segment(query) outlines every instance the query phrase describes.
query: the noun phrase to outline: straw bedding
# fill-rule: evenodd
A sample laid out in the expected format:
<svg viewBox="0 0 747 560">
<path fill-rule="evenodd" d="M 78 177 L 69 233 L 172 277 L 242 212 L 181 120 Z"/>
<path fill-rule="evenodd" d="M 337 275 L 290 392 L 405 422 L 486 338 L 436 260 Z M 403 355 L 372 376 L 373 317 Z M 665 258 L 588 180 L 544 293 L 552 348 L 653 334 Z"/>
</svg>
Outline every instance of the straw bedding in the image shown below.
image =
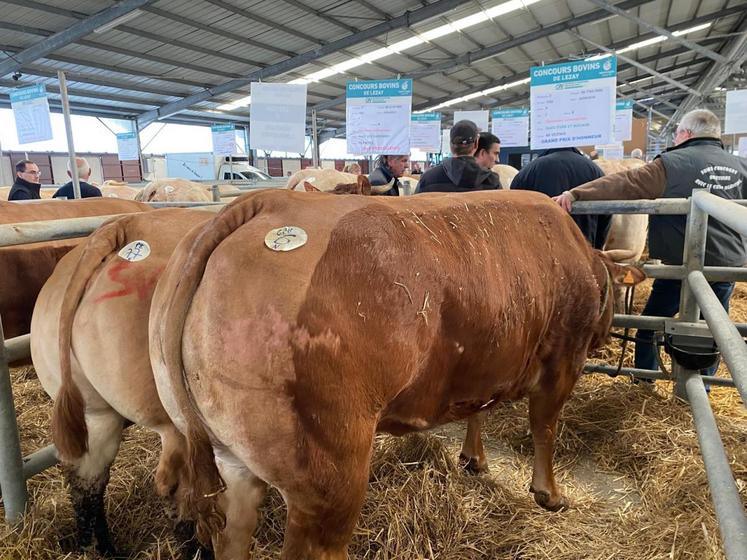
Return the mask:
<svg viewBox="0 0 747 560">
<path fill-rule="evenodd" d="M 483 559 L 492 558 L 573 560 L 582 559 L 717 559 L 724 558 L 693 424 L 687 406 L 671 398 L 671 384 L 660 382 L 655 387 L 632 385 L 628 379 L 585 375 L 562 413 L 555 464 L 557 478 L 572 502 L 571 510 L 551 514 L 537 507 L 528 491 L 533 455 L 525 402 L 502 403 L 492 411 L 484 432 L 492 472 L 482 476 L 463 475 L 455 461 L 464 431 L 463 423 L 404 438 L 377 437 L 367 499 L 350 549 L 352 559 Z M 129 428 L 113 471 L 107 499 L 109 520 L 116 543 L 134 559 L 163 559 L 175 557 L 177 548 L 153 490 L 152 473 L 157 462 L 158 438 L 138 427 Z M 71 541 L 75 523 L 58 468 L 35 477 L 29 484 L 31 506 L 23 526 L 14 532 L 0 523 L 0 558 L 38 560 L 92 558 L 75 553 Z M 714 387 L 710 398 L 743 500 L 747 503 L 747 415 L 735 390 Z M 25 454 L 47 444 L 50 404 L 31 368 L 18 368 L 12 374 L 24 450 Z M 278 493 L 272 490 L 264 504 L 261 523 L 252 546 L 255 559 L 277 558 L 282 542 L 284 507 Z M 731 313 L 735 321 L 747 322 L 747 286 L 738 284 Z M 619 357 L 620 345 L 614 341 L 593 357 L 610 364 Z M 639 312 L 649 288 L 639 290 L 636 303 Z M 631 365 L 631 348 L 625 363 Z"/>
</svg>

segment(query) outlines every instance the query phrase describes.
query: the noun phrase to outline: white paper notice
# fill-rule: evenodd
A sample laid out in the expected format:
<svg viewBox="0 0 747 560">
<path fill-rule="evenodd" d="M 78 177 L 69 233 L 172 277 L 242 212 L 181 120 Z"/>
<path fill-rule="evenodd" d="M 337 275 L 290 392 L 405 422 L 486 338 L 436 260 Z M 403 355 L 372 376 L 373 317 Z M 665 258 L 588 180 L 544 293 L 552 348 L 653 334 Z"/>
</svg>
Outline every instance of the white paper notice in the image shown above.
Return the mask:
<svg viewBox="0 0 747 560">
<path fill-rule="evenodd" d="M 436 153 L 441 151 L 441 113 L 418 113 L 411 116 L 410 149 L 419 149 L 428 152 Z"/>
<path fill-rule="evenodd" d="M 605 144 L 613 141 L 614 133 L 616 78 L 616 57 L 607 57 L 599 60 L 583 60 L 547 66 L 531 67 L 530 76 L 531 149 L 542 149 L 600 144 Z"/>
<path fill-rule="evenodd" d="M 492 111 L 492 133 L 497 136 L 500 140 L 501 147 L 521 147 L 529 145 L 529 111 L 525 108 L 519 108 L 517 109 L 497 109 Z"/>
<path fill-rule="evenodd" d="M 600 156 L 606 159 L 611 160 L 620 160 L 624 158 L 624 149 L 622 143 L 618 144 L 614 144 L 600 145 L 595 146 L 595 149 Z"/>
<path fill-rule="evenodd" d="M 734 90 L 726 92 L 726 98 L 725 123 L 724 134 L 734 134 L 747 132 L 747 90 Z"/>
<path fill-rule="evenodd" d="M 305 153 L 306 109 L 306 97 L 307 89 L 306 84 L 262 83 L 251 83 L 250 148 L 271 151 L 281 151 L 297 153 Z"/>
<path fill-rule="evenodd" d="M 50 140 L 53 138 L 48 101 L 44 85 L 35 85 L 27 87 L 15 89 L 10 92 L 10 99 L 16 125 L 18 141 L 21 144 Z"/>
<path fill-rule="evenodd" d="M 747 158 L 747 137 L 743 137 L 739 139 L 738 148 L 738 154 L 739 156 Z"/>
<path fill-rule="evenodd" d="M 236 135 L 234 125 L 228 124 L 222 125 L 214 125 L 211 127 L 213 151 L 215 155 L 220 156 L 233 155 L 236 149 Z"/>
<path fill-rule="evenodd" d="M 615 123 L 614 127 L 615 131 L 615 142 L 619 142 L 630 141 L 632 138 L 632 128 L 633 116 L 632 107 L 633 103 L 632 100 L 621 100 L 616 102 Z"/>
<path fill-rule="evenodd" d="M 138 145 L 138 140 L 135 132 L 129 132 L 127 133 L 117 133 L 116 135 L 118 152 L 118 157 L 120 161 L 124 161 L 139 160 Z"/>
<path fill-rule="evenodd" d="M 445 129 L 442 131 L 441 142 L 441 153 L 443 158 L 449 157 L 451 156 L 450 145 L 450 129 Z"/>
<path fill-rule="evenodd" d="M 489 111 L 485 110 L 480 110 L 476 111 L 454 111 L 454 123 L 455 123 L 461 120 L 471 120 L 477 127 L 480 132 L 489 130 Z"/>
<path fill-rule="evenodd" d="M 412 103 L 412 79 L 392 79 L 369 81 L 348 81 L 346 91 L 346 123 L 347 153 L 361 155 L 385 154 L 396 155 L 410 154 L 411 107 Z"/>
</svg>

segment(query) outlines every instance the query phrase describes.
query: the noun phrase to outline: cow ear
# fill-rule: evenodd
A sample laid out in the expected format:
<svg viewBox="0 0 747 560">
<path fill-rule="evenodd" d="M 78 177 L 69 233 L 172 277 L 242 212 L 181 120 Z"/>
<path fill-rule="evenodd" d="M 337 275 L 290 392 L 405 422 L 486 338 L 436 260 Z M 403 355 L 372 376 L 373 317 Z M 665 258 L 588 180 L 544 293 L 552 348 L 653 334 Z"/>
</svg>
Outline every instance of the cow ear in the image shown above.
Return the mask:
<svg viewBox="0 0 747 560">
<path fill-rule="evenodd" d="M 633 286 L 638 284 L 645 280 L 647 277 L 641 268 L 633 265 L 622 265 L 612 262 L 606 263 L 612 279 L 613 284 L 623 286 Z"/>
<path fill-rule="evenodd" d="M 319 189 L 317 188 L 312 184 L 308 182 L 304 181 L 304 188 L 306 192 L 319 192 Z"/>
<path fill-rule="evenodd" d="M 371 186 L 368 178 L 364 175 L 359 175 L 357 180 L 359 189 L 359 194 L 366 195 L 371 195 Z"/>
</svg>

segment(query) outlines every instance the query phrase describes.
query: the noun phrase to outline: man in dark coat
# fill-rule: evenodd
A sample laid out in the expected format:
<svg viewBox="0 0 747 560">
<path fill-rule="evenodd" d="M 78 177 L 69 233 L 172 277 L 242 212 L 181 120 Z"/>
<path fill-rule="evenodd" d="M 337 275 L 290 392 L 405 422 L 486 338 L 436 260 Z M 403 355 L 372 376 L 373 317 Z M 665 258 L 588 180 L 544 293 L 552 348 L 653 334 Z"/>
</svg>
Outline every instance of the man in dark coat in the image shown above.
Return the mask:
<svg viewBox="0 0 747 560">
<path fill-rule="evenodd" d="M 40 190 L 41 185 L 40 180 L 41 173 L 39 169 L 38 165 L 29 160 L 22 160 L 16 163 L 16 178 L 8 196 L 9 201 L 41 199 Z"/>
<path fill-rule="evenodd" d="M 372 187 L 391 184 L 391 188 L 387 191 L 381 194 L 387 196 L 399 196 L 399 188 L 401 185 L 399 178 L 403 175 L 409 164 L 409 155 L 380 155 L 377 159 L 377 167 L 369 176 L 369 181 Z"/>
<path fill-rule="evenodd" d="M 102 197 L 101 190 L 87 182 L 90 178 L 92 171 L 86 159 L 81 157 L 76 157 L 76 162 L 80 187 L 81 198 L 94 197 Z M 68 199 L 75 199 L 72 179 L 57 190 L 53 196 L 55 198 L 65 197 Z M 72 178 L 72 173 L 69 161 L 67 175 Z"/>
<path fill-rule="evenodd" d="M 514 178 L 511 185 L 511 190 L 529 190 L 541 192 L 551 197 L 559 195 L 563 192 L 580 185 L 604 176 L 600 168 L 582 154 L 578 149 L 571 147 L 546 150 L 536 159 L 523 167 Z M 610 225 L 610 216 L 598 215 L 574 215 L 572 217 L 592 246 L 598 249 L 603 248 Z"/>
<path fill-rule="evenodd" d="M 725 150 L 721 141 L 721 125 L 717 116 L 707 109 L 696 109 L 684 115 L 676 130 L 675 145 L 644 166 L 608 176 L 553 197 L 564 208 L 570 212 L 572 202 L 579 200 L 625 200 L 691 197 L 695 188 L 704 188 L 718 197 L 735 200 L 747 198 L 747 160 L 731 154 Z M 649 220 L 648 245 L 650 256 L 669 265 L 682 265 L 687 218 L 681 215 L 652 215 Z M 746 240 L 741 234 L 711 217 L 708 221 L 704 262 L 706 266 L 741 267 L 747 264 Z M 641 315 L 672 317 L 679 311 L 681 280 L 655 279 L 649 299 Z M 636 334 L 635 368 L 658 370 L 653 330 L 641 329 Z M 711 287 L 727 312 L 735 282 L 710 282 Z M 709 375 L 714 375 L 716 366 L 704 371 Z"/>
<path fill-rule="evenodd" d="M 463 120 L 454 124 L 450 132 L 450 146 L 453 157 L 447 159 L 442 163 L 431 168 L 424 173 L 419 181 L 416 193 L 437 192 L 469 192 L 479 190 L 488 190 L 501 188 L 498 176 L 490 170 L 482 168 L 475 160 L 474 155 L 477 149 L 479 140 L 478 129 L 472 121 Z"/>
</svg>

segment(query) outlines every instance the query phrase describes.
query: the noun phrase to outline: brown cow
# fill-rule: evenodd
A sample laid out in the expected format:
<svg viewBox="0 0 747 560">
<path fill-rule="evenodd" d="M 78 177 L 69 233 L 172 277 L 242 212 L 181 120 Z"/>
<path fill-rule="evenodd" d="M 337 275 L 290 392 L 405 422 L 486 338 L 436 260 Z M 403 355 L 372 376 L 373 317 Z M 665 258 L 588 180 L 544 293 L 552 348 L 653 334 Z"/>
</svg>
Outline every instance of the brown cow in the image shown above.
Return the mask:
<svg viewBox="0 0 747 560">
<path fill-rule="evenodd" d="M 164 499 L 173 496 L 177 489 L 185 445 L 183 436 L 177 431 L 159 402 L 147 352 L 148 338 L 147 322 L 150 302 L 156 281 L 178 241 L 194 226 L 216 216 L 211 212 L 181 209 L 164 209 L 115 219 L 100 228 L 63 258 L 41 291 L 32 320 L 32 357 L 39 378 L 48 394 L 55 400 L 52 422 L 53 439 L 58 451 L 76 515 L 79 546 L 89 548 L 95 536 L 97 549 L 103 553 L 113 553 L 107 526 L 103 499 L 111 465 L 118 451 L 124 424 L 128 421 L 155 431 L 161 436 L 162 452 L 155 476 L 156 490 Z M 186 523 L 178 523 L 178 536 L 187 542 L 194 533 Z"/>
<path fill-rule="evenodd" d="M 215 544 L 218 559 L 244 559 L 266 483 L 278 487 L 288 507 L 283 559 L 343 559 L 364 498 L 375 432 L 404 434 L 470 416 L 503 400 L 529 396 L 530 420 L 536 451 L 532 490 L 539 505 L 555 510 L 565 503 L 552 474 L 552 458 L 557 416 L 581 372 L 588 351 L 604 342 L 613 314 L 610 291 L 627 271 L 591 249 L 569 216 L 542 194 L 523 191 L 485 191 L 466 194 L 434 194 L 404 198 L 330 197 L 322 193 L 266 191 L 243 196 L 203 227 L 196 228 L 179 244 L 155 290 L 149 323 L 151 361 L 159 394 L 169 416 L 188 438 L 189 506 L 197 512 L 202 539 L 226 526 Z M 629 272 L 631 280 L 642 281 L 642 272 Z"/>
<path fill-rule="evenodd" d="M 4 271 L 0 285 L 0 317 L 2 321 L 5 338 L 12 338 L 29 332 L 32 313 L 36 298 L 44 283 L 51 274 L 60 258 L 80 242 L 80 238 L 47 242 L 0 248 L 0 270 Z M 149 206 L 135 202 L 113 199 L 91 198 L 75 201 L 45 201 L 28 203 L 0 202 L 0 224 L 41 221 L 90 216 L 129 213 L 150 210 Z"/>
</svg>

